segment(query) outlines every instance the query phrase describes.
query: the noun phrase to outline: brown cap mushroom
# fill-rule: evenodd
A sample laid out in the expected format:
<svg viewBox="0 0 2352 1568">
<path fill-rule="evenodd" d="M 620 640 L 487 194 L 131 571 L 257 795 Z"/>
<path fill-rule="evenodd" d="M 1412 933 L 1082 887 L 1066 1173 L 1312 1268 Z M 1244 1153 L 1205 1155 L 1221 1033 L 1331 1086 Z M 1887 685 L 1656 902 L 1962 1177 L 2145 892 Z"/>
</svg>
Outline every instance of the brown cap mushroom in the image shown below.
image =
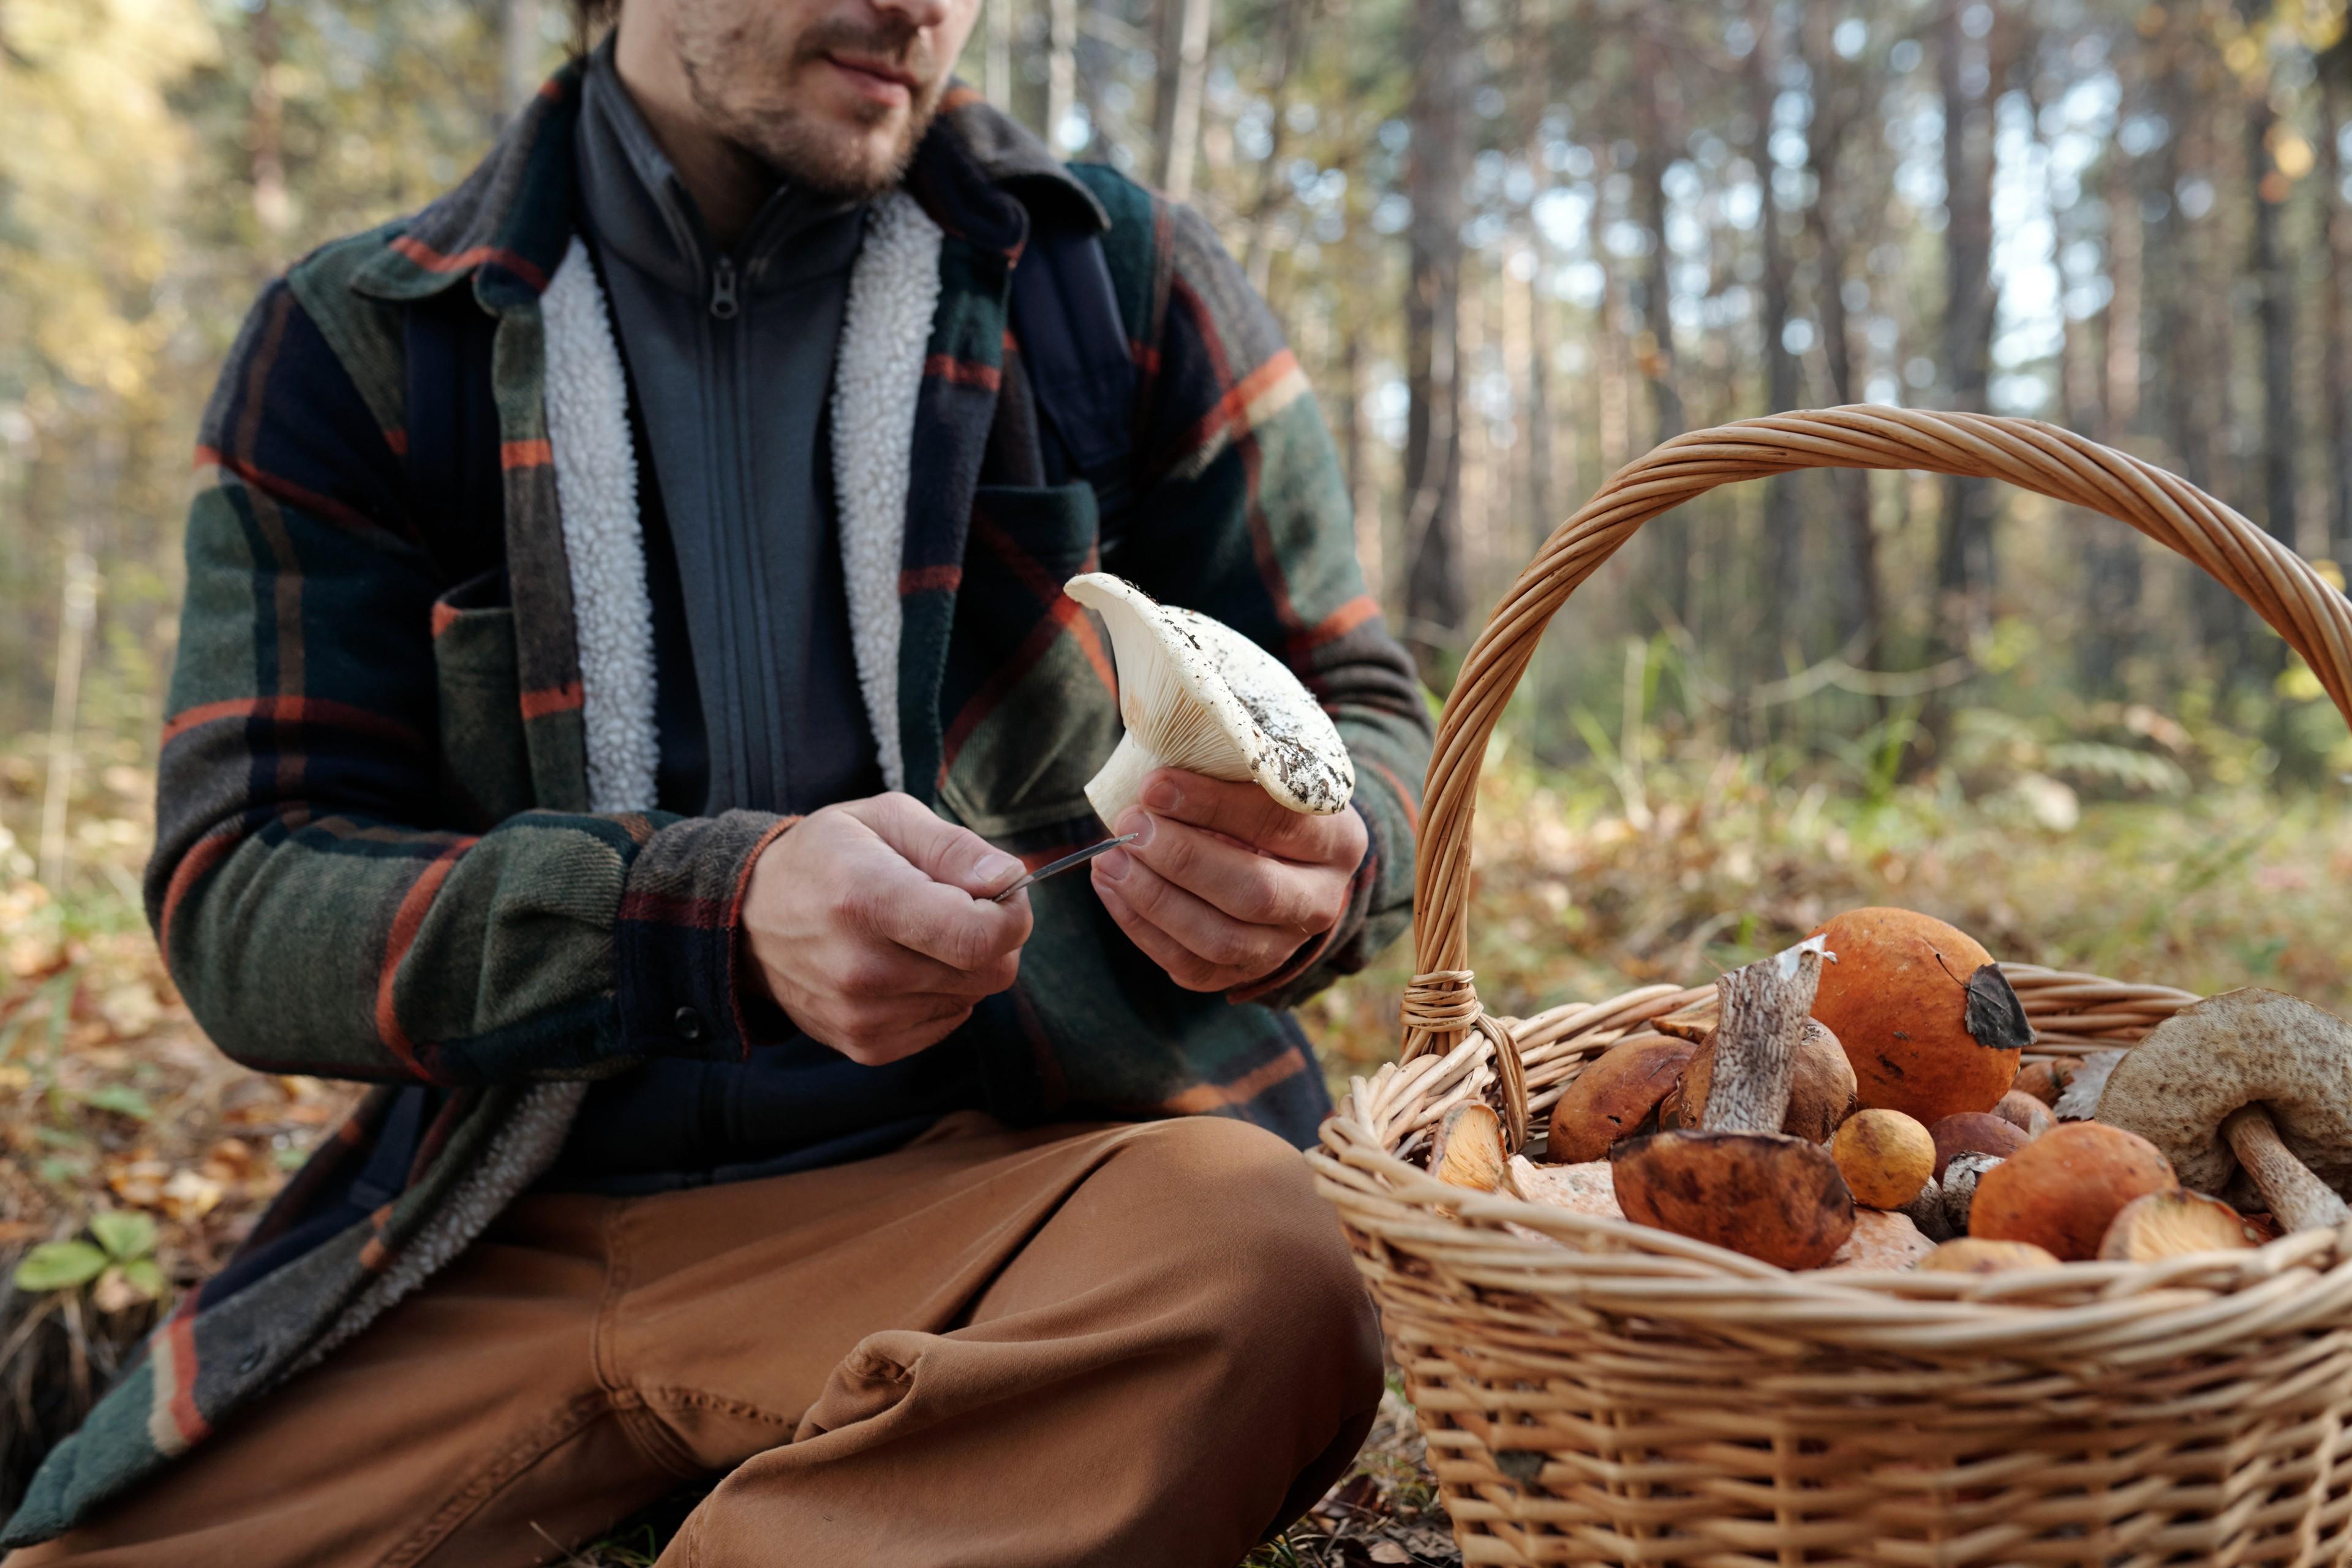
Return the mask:
<svg viewBox="0 0 2352 1568">
<path fill-rule="evenodd" d="M 2118 1212 L 2102 1240 L 2097 1255 L 2102 1260 L 2144 1262 L 2192 1253 L 2251 1249 L 2262 1244 L 2260 1234 L 2226 1203 L 2177 1186 L 2137 1198 Z"/>
<path fill-rule="evenodd" d="M 1941 1119 L 1927 1128 L 1936 1152 L 1936 1174 L 1940 1178 L 1955 1155 L 1976 1152 L 2005 1159 L 2030 1142 L 2026 1134 L 2011 1122 L 1987 1112 L 1963 1112 Z"/>
<path fill-rule="evenodd" d="M 1946 1241 L 1916 1266 L 1916 1271 L 1990 1274 L 2021 1269 L 2059 1267 L 2061 1260 L 2043 1247 L 2026 1242 L 1963 1237 Z"/>
<path fill-rule="evenodd" d="M 2337 1194 L 2352 1183 L 2352 1026 L 2300 999 L 2251 987 L 2211 997 L 2183 1009 L 2150 1031 L 2116 1067 L 2097 1104 L 2100 1121 L 2139 1133 L 2170 1157 L 2185 1187 L 2220 1194 L 2242 1163 L 2287 1230 L 2334 1226 L 2352 1215 Z"/>
<path fill-rule="evenodd" d="M 1430 1154 L 1430 1170 L 1441 1182 L 1493 1193 L 1501 1185 L 1507 1162 L 1498 1114 L 1483 1101 L 1472 1100 L 1448 1110 L 1434 1134 Z"/>
<path fill-rule="evenodd" d="M 2013 1089 L 2003 1096 L 1993 1109 L 1993 1114 L 2019 1128 L 2029 1139 L 2047 1131 L 2056 1121 L 2048 1104 L 2028 1093 Z"/>
<path fill-rule="evenodd" d="M 2062 1057 L 2022 1064 L 2011 1087 L 2012 1091 L 2023 1093 L 2034 1099 L 2046 1107 L 2053 1106 L 2073 1075 L 2082 1065 L 2080 1058 Z"/>
<path fill-rule="evenodd" d="M 1795 1053 L 1788 1106 L 1779 1131 L 1816 1142 L 1825 1142 L 1855 1107 L 1856 1078 L 1844 1050 L 1835 1036 L 1816 1021 L 1808 1018 Z M 1687 1125 L 1696 1116 L 1695 1108 L 1705 1105 L 1710 1092 L 1715 1052 L 1711 1029 L 1688 1058 L 1678 1091 L 1677 1116 Z"/>
<path fill-rule="evenodd" d="M 1720 1012 L 1710 1082 L 1696 1130 L 1662 1132 L 1617 1143 L 1611 1152 L 1615 1194 L 1627 1217 L 1794 1269 L 1816 1268 L 1831 1259 L 1855 1226 L 1852 1194 L 1826 1149 L 1778 1131 L 1786 1116 L 1799 1046 L 1821 972 L 1822 946 L 1816 941 L 1720 977 Z"/>
<path fill-rule="evenodd" d="M 1879 1210 L 1904 1210 L 1933 1179 L 1937 1150 L 1927 1130 L 1902 1112 L 1883 1109 L 1859 1110 L 1837 1129 L 1829 1147 L 1857 1203 Z"/>
<path fill-rule="evenodd" d="M 1551 1115 L 1547 1147 L 1550 1161 L 1572 1164 L 1601 1160 L 1611 1145 L 1624 1138 L 1654 1130 L 1660 1102 L 1673 1089 L 1696 1048 L 1690 1042 L 1660 1035 L 1645 1035 L 1623 1040 L 1587 1064 L 1562 1089 Z"/>
<path fill-rule="evenodd" d="M 2095 1121 L 2063 1125 L 2021 1147 L 1979 1177 L 1969 1208 L 1968 1234 L 1983 1238 L 2032 1241 L 2067 1261 L 2094 1258 L 2115 1215 L 2133 1199 L 2179 1184 L 2172 1167 L 2159 1149 L 2137 1134 Z"/>
</svg>

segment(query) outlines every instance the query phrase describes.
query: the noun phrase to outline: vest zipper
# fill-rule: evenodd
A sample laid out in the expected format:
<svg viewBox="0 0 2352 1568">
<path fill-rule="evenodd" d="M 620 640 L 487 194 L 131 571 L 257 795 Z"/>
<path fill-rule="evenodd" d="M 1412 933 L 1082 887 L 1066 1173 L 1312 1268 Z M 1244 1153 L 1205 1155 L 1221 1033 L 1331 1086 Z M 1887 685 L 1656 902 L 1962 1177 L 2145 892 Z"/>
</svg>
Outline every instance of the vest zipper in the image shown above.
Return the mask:
<svg viewBox="0 0 2352 1568">
<path fill-rule="evenodd" d="M 739 312 L 736 290 L 736 272 L 731 258 L 723 255 L 718 259 L 714 274 L 709 308 L 712 315 L 722 320 L 732 320 Z"/>
</svg>

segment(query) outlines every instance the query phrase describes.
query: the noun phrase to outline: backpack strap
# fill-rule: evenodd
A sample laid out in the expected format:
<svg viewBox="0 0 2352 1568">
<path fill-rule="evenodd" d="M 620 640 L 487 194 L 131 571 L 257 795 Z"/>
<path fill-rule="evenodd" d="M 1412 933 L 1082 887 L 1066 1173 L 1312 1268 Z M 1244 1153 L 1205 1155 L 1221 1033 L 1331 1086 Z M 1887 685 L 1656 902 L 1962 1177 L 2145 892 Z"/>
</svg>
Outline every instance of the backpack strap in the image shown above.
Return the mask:
<svg viewBox="0 0 2352 1568">
<path fill-rule="evenodd" d="M 1095 235 L 1040 226 L 1034 231 L 1013 274 L 1010 310 L 1040 425 L 1051 439 L 1044 444 L 1049 481 L 1084 480 L 1095 489 L 1105 552 L 1115 542 L 1114 525 L 1129 500 L 1134 407 L 1139 384 L 1102 241 Z"/>
</svg>

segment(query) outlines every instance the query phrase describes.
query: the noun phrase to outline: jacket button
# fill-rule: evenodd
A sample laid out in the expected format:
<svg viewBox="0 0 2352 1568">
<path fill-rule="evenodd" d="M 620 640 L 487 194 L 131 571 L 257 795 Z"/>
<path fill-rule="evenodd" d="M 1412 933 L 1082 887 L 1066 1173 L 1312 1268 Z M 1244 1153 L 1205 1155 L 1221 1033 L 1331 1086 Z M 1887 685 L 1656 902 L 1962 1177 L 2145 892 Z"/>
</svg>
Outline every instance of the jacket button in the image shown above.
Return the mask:
<svg viewBox="0 0 2352 1568">
<path fill-rule="evenodd" d="M 708 1027 L 701 1015 L 691 1006 L 681 1006 L 674 1016 L 674 1026 L 679 1037 L 688 1043 L 698 1042 L 706 1035 Z"/>
</svg>

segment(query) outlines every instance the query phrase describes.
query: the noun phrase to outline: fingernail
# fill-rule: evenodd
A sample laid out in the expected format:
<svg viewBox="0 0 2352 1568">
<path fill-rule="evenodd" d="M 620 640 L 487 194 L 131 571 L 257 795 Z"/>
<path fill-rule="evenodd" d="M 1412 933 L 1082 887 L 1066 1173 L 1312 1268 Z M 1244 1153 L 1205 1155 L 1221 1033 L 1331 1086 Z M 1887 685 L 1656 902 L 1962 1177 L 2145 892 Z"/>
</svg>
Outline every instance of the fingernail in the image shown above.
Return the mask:
<svg viewBox="0 0 2352 1568">
<path fill-rule="evenodd" d="M 1106 852 L 1097 859 L 1096 864 L 1107 879 L 1115 882 L 1123 880 L 1130 869 L 1130 858 L 1125 848 L 1117 848 Z"/>
<path fill-rule="evenodd" d="M 1150 845 L 1154 829 L 1154 818 L 1145 811 L 1131 807 L 1122 815 L 1116 827 L 1117 837 L 1133 836 L 1135 847 L 1141 848 Z"/>
<path fill-rule="evenodd" d="M 1181 805 L 1181 794 L 1171 780 L 1157 777 L 1146 788 L 1141 797 L 1144 805 L 1157 812 L 1172 813 Z"/>
<path fill-rule="evenodd" d="M 995 853 L 983 858 L 976 869 L 976 875 L 984 885 L 1011 881 L 1022 873 L 1022 862 L 1008 854 Z"/>
</svg>

